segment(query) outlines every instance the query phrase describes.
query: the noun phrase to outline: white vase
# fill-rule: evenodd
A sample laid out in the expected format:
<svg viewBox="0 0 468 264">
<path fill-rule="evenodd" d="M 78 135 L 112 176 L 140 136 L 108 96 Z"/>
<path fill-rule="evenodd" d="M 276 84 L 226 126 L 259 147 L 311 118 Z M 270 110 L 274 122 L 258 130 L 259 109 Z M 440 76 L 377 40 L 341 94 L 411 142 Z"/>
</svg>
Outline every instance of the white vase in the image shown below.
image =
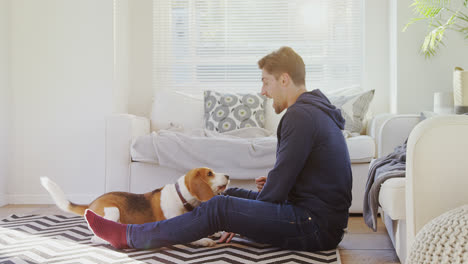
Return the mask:
<svg viewBox="0 0 468 264">
<path fill-rule="evenodd" d="M 455 113 L 458 114 L 468 113 L 468 72 L 459 67 L 455 67 L 453 74 L 453 91 L 454 101 Z"/>
</svg>

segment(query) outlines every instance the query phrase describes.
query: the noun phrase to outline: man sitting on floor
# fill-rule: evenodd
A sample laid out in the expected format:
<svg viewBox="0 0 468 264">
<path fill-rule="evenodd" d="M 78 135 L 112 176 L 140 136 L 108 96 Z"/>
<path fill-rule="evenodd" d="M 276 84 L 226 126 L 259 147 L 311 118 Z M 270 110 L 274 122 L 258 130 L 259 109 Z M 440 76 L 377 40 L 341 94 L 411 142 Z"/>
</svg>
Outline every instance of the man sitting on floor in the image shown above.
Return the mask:
<svg viewBox="0 0 468 264">
<path fill-rule="evenodd" d="M 134 224 L 125 225 L 107 220 L 88 210 L 85 215 L 90 227 L 96 235 L 109 242 L 116 248 L 133 248 L 144 249 L 161 247 L 195 241 L 221 230 L 231 232 L 221 238 L 220 242 L 229 241 L 235 232 L 261 243 L 266 243 L 287 249 L 314 251 L 336 248 L 341 240 L 348 221 L 348 211 L 351 204 L 351 189 L 352 183 L 351 164 L 346 143 L 341 131 L 344 127 L 344 120 L 339 109 L 335 108 L 320 90 L 307 91 L 305 85 L 305 65 L 301 57 L 290 47 L 283 47 L 267 55 L 257 63 L 262 71 L 262 94 L 273 99 L 273 107 L 278 114 L 287 109 L 279 124 L 277 132 L 278 141 L 276 163 L 266 179 L 260 177 L 257 181 L 260 188 L 259 192 L 235 188 L 227 189 L 225 194 L 214 197 L 188 213 L 166 220 L 138 225 Z"/>
</svg>

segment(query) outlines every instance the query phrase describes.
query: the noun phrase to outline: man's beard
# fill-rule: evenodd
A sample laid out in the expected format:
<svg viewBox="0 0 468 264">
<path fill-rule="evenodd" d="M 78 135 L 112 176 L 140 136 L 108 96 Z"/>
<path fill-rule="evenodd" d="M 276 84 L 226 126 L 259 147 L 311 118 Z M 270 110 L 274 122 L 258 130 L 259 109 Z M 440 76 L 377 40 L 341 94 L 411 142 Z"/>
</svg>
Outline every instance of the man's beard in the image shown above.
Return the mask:
<svg viewBox="0 0 468 264">
<path fill-rule="evenodd" d="M 275 103 L 275 101 L 273 101 L 273 108 L 275 109 L 275 113 L 278 114 L 279 114 L 285 109 L 283 108 L 282 108 Z"/>
</svg>

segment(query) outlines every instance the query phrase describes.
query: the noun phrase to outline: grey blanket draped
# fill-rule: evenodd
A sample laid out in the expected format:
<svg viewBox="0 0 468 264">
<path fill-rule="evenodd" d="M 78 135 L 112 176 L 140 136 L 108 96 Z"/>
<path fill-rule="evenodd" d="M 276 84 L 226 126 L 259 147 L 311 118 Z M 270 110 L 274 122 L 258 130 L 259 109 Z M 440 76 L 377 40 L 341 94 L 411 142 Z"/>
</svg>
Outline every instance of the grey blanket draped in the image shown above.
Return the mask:
<svg viewBox="0 0 468 264">
<path fill-rule="evenodd" d="M 363 215 L 366 225 L 373 229 L 374 232 L 377 231 L 377 216 L 379 204 L 378 200 L 381 184 L 388 179 L 398 177 L 405 177 L 406 163 L 406 150 L 407 144 L 406 140 L 403 145 L 396 147 L 393 153 L 391 153 L 386 156 L 373 161 L 370 166 L 365 191 L 363 211 Z"/>
</svg>

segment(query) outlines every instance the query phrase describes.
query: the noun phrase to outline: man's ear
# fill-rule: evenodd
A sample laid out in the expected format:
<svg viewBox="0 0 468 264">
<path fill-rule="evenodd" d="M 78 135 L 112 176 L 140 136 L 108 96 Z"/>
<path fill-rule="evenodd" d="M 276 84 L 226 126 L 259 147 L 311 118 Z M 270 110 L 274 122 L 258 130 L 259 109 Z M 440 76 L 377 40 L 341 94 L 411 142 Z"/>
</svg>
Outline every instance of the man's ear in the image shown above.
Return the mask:
<svg viewBox="0 0 468 264">
<path fill-rule="evenodd" d="M 281 76 L 280 80 L 282 88 L 283 87 L 284 87 L 288 85 L 290 81 L 290 77 L 288 73 L 282 73 Z"/>
<path fill-rule="evenodd" d="M 212 190 L 209 185 L 205 182 L 199 178 L 197 179 L 193 179 L 190 184 L 190 189 L 191 187 L 192 192 L 196 197 L 199 200 L 203 202 L 207 201 L 213 197 L 214 197 L 214 194 Z"/>
</svg>

